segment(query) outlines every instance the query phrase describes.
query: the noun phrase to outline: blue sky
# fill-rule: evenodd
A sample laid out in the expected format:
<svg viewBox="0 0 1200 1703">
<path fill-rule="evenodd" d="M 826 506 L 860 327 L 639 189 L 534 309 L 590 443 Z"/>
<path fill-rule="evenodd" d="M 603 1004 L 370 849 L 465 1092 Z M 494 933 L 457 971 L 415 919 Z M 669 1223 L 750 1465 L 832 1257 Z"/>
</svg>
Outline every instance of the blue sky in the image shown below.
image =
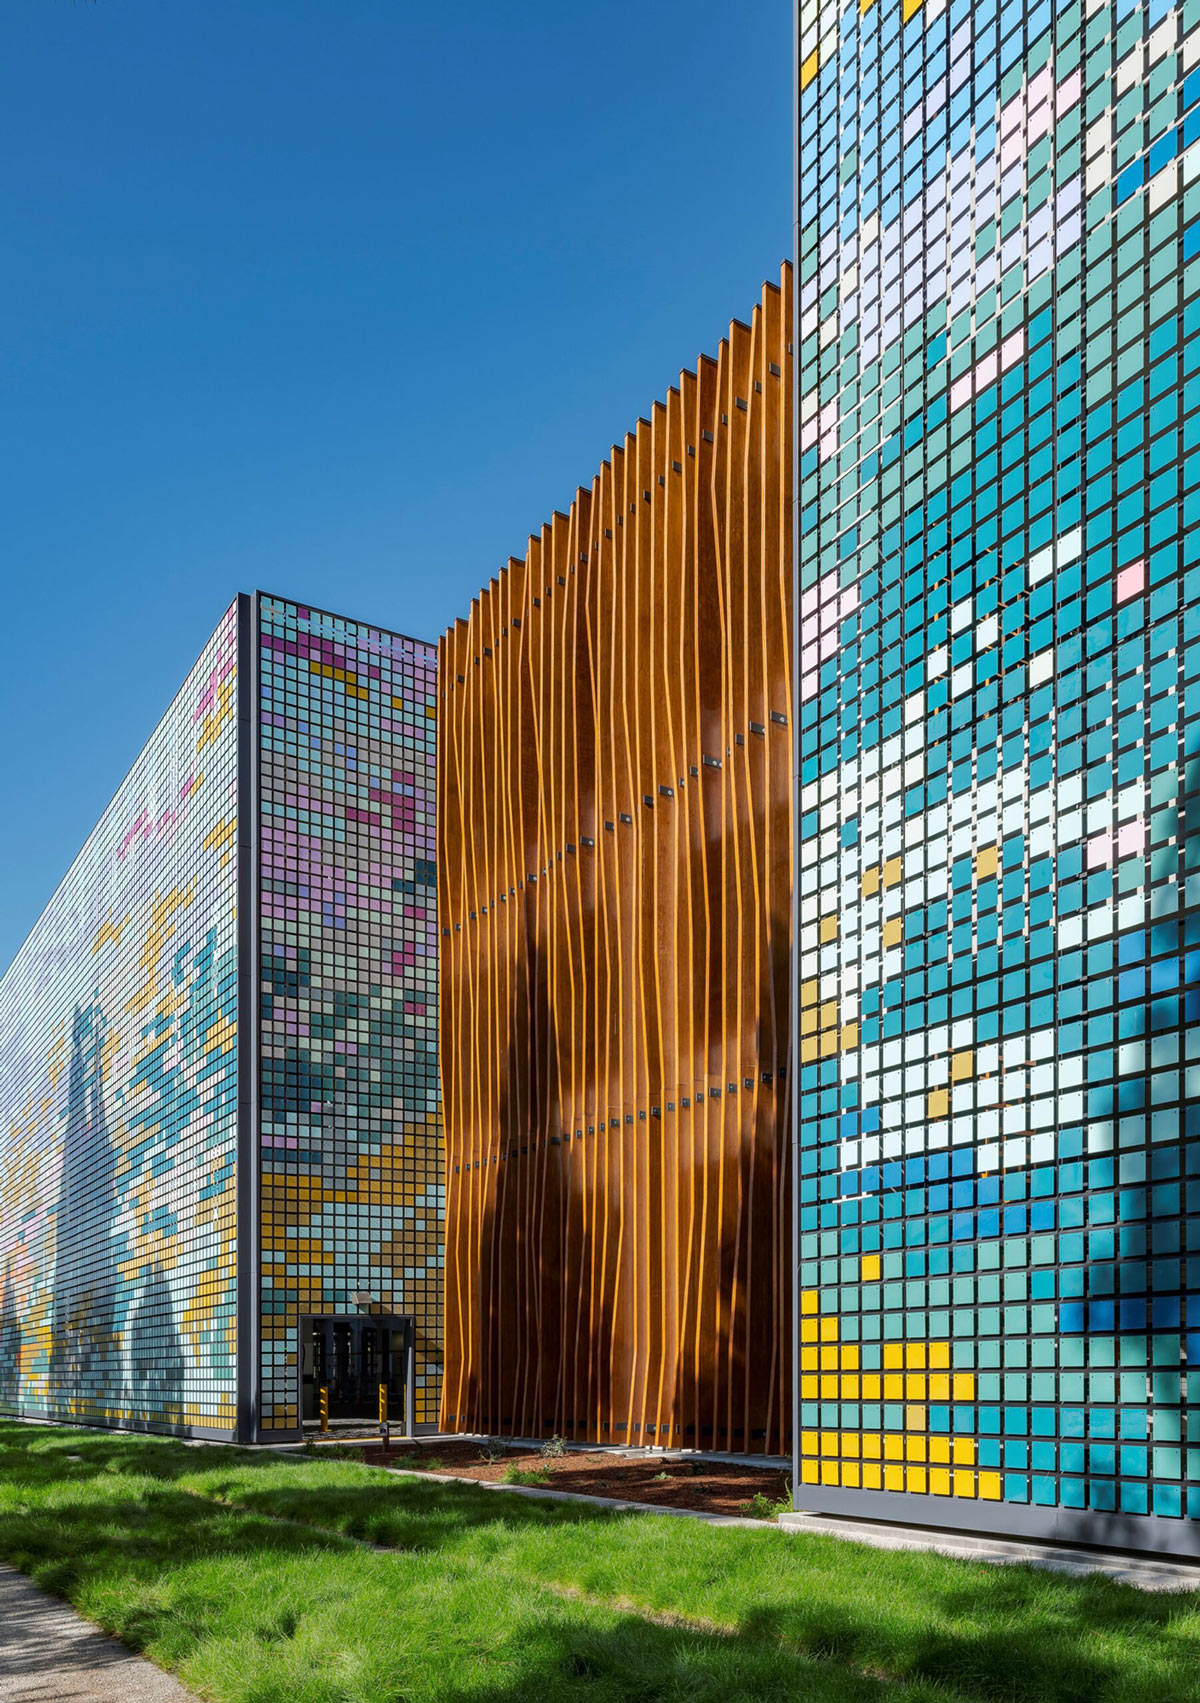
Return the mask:
<svg viewBox="0 0 1200 1703">
<path fill-rule="evenodd" d="M 789 0 L 672 0 L 419 6 L 404 0 L 40 0 L 4 7 L 0 29 L 0 213 L 7 253 L 0 274 L 0 911 L 0 968 L 8 962 L 235 591 L 261 586 L 433 639 L 554 508 L 565 507 L 619 434 L 751 304 L 790 248 L 791 29 Z"/>
</svg>

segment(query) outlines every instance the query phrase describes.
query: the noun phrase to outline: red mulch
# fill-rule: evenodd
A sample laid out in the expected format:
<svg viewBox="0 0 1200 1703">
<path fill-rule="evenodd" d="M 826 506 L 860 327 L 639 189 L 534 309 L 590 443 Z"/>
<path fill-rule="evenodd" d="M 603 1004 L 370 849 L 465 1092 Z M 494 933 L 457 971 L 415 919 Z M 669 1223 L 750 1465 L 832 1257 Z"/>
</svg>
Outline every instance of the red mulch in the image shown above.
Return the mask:
<svg viewBox="0 0 1200 1703">
<path fill-rule="evenodd" d="M 392 1445 L 387 1454 L 388 1464 L 416 1470 L 437 1471 L 483 1481 L 502 1482 L 506 1471 L 514 1465 L 524 1471 L 544 1469 L 549 1475 L 543 1488 L 727 1515 L 747 1513 L 744 1505 L 760 1492 L 774 1503 L 787 1494 L 791 1476 L 774 1463 L 752 1466 L 707 1460 L 702 1457 L 666 1458 L 653 1456 L 630 1458 L 610 1453 L 570 1450 L 559 1458 L 545 1459 L 536 1448 L 502 1448 L 496 1461 L 485 1460 L 480 1442 L 436 1440 L 427 1445 Z M 380 1460 L 380 1449 L 368 1446 L 362 1452 L 367 1465 Z"/>
</svg>

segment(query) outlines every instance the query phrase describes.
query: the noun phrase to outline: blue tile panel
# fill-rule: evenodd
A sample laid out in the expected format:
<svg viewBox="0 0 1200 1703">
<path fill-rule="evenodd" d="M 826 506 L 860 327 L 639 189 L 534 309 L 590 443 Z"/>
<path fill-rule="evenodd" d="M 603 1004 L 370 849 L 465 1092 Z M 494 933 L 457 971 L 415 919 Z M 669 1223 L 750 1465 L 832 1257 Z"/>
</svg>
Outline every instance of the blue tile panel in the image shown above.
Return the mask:
<svg viewBox="0 0 1200 1703">
<path fill-rule="evenodd" d="M 1182 1521 L 1200 1512 L 1200 626 L 1200 9 L 1181 5 L 806 0 L 800 14 L 798 271 L 800 675 L 800 1442 L 802 1484 Z"/>
</svg>

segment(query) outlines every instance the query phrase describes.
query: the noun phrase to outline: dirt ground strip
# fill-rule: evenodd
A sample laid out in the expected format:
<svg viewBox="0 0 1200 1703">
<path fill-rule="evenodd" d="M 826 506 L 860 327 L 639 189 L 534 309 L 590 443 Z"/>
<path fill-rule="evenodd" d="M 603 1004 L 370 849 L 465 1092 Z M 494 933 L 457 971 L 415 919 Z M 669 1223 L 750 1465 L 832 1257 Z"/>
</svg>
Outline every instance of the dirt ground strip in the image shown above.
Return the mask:
<svg viewBox="0 0 1200 1703">
<path fill-rule="evenodd" d="M 375 1462 L 417 1470 L 441 1472 L 488 1482 L 503 1483 L 513 1471 L 538 1474 L 537 1484 L 549 1489 L 726 1515 L 770 1512 L 765 1506 L 747 1507 L 757 1496 L 772 1506 L 787 1496 L 791 1476 L 772 1461 L 759 1466 L 707 1460 L 702 1457 L 648 1456 L 632 1458 L 612 1453 L 570 1450 L 556 1458 L 544 1456 L 535 1448 L 439 1439 L 426 1444 L 396 1444 L 384 1456 L 379 1447 L 366 1446 L 360 1453 L 366 1465 Z M 356 1442 L 343 1434 L 336 1441 L 353 1448 Z M 316 1441 L 317 1450 L 327 1445 Z"/>
</svg>

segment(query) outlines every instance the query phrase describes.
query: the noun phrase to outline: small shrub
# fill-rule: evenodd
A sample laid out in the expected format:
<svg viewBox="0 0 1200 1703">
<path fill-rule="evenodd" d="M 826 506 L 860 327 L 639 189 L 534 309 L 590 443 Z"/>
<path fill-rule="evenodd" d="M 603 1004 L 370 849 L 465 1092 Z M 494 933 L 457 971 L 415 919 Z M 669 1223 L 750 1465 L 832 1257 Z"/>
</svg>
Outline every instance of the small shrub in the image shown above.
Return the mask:
<svg viewBox="0 0 1200 1703">
<path fill-rule="evenodd" d="M 504 1458 L 506 1451 L 501 1444 L 489 1439 L 482 1447 L 480 1451 L 480 1460 L 487 1464 L 496 1464 Z"/>
<path fill-rule="evenodd" d="M 656 1482 L 670 1481 L 672 1476 L 667 1471 L 663 1470 L 654 1475 Z"/>
<path fill-rule="evenodd" d="M 540 1450 L 542 1457 L 546 1459 L 560 1459 L 565 1455 L 566 1447 L 564 1439 L 559 1434 L 555 1434 L 543 1443 Z"/>
<path fill-rule="evenodd" d="M 522 1469 L 515 1466 L 509 1466 L 501 1477 L 504 1484 L 531 1487 L 543 1486 L 549 1483 L 550 1473 L 547 1468 L 541 1467 L 530 1469 Z"/>
<path fill-rule="evenodd" d="M 790 1495 L 783 1495 L 776 1501 L 760 1490 L 749 1500 L 739 1504 L 739 1512 L 753 1518 L 764 1520 L 777 1520 L 780 1514 L 791 1510 L 792 1503 Z"/>
</svg>

